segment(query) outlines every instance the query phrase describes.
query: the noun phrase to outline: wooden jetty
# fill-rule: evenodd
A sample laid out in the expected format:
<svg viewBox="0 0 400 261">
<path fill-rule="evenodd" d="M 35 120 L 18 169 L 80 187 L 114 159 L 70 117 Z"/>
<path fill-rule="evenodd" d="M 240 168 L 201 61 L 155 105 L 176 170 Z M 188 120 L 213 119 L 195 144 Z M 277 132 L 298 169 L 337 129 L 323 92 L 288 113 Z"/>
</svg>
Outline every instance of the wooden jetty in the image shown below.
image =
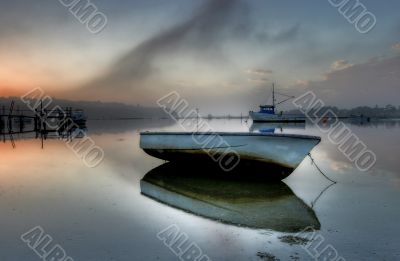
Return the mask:
<svg viewBox="0 0 400 261">
<path fill-rule="evenodd" d="M 73 114 L 74 110 L 70 107 L 64 109 L 52 110 L 44 109 L 42 104 L 34 110 L 20 110 L 19 108 L 15 110 L 15 103 L 13 100 L 7 113 L 3 105 L 0 113 L 0 134 L 4 143 L 6 140 L 6 134 L 12 143 L 13 147 L 15 147 L 13 135 L 20 134 L 34 133 L 36 138 L 42 137 L 42 147 L 43 145 L 43 140 L 48 138 L 49 134 L 54 133 L 59 138 L 67 138 L 72 136 L 73 130 L 79 128 L 83 129 L 86 128 L 86 118 L 81 117 L 76 122 Z"/>
</svg>

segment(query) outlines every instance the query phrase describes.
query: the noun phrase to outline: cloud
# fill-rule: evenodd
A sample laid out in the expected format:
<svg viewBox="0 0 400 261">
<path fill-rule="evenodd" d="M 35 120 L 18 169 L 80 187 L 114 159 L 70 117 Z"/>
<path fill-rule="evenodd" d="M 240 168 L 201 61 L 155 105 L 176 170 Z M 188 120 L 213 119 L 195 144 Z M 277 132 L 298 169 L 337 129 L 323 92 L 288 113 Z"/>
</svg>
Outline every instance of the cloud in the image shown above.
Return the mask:
<svg viewBox="0 0 400 261">
<path fill-rule="evenodd" d="M 192 54 L 198 54 L 199 59 L 204 59 L 209 63 L 214 61 L 219 62 L 223 61 L 221 46 L 226 38 L 235 35 L 238 25 L 246 23 L 246 13 L 242 12 L 244 3 L 238 0 L 209 0 L 201 9 L 188 20 L 156 35 L 143 42 L 124 55 L 113 64 L 105 74 L 97 78 L 82 86 L 82 91 L 93 92 L 93 90 L 107 93 L 110 91 L 114 93 L 119 91 L 123 92 L 125 96 L 133 93 L 128 91 L 137 90 L 141 86 L 145 85 L 145 81 L 154 75 L 161 75 L 161 68 L 157 67 L 158 61 L 172 55 L 178 55 L 181 57 L 188 52 Z"/>
<path fill-rule="evenodd" d="M 248 75 L 247 81 L 259 86 L 263 86 L 266 84 L 264 83 L 270 82 L 270 79 L 267 77 L 270 77 L 273 73 L 273 71 L 268 69 L 249 69 L 245 71 Z"/>
<path fill-rule="evenodd" d="M 248 81 L 258 83 L 264 83 L 269 82 L 269 79 L 267 78 L 248 78 Z"/>
<path fill-rule="evenodd" d="M 79 92 L 82 97 L 92 97 L 94 92 L 98 99 L 111 99 L 123 101 L 138 100 L 146 103 L 155 99 L 162 92 L 178 88 L 182 91 L 190 88 L 182 84 L 176 85 L 182 74 L 187 75 L 192 74 L 191 81 L 199 81 L 199 86 L 214 86 L 216 82 L 237 80 L 236 76 L 232 74 L 232 70 L 236 70 L 236 63 L 229 59 L 236 59 L 240 54 L 230 47 L 243 41 L 247 43 L 255 37 L 259 31 L 251 18 L 250 10 L 246 1 L 238 0 L 208 0 L 191 18 L 151 37 L 133 48 L 117 60 L 104 72 L 92 80 L 82 85 Z M 290 42 L 299 34 L 300 24 L 281 29 L 269 28 L 268 41 L 272 44 L 279 44 L 285 41 Z M 254 67 L 246 71 L 251 82 L 265 83 L 273 72 L 272 70 Z M 216 69 L 219 73 L 215 74 Z"/>
<path fill-rule="evenodd" d="M 396 51 L 400 51 L 400 43 L 396 43 L 398 44 L 394 44 L 392 47 L 392 49 Z"/>
<path fill-rule="evenodd" d="M 250 69 L 246 70 L 246 73 L 251 74 L 262 76 L 269 75 L 273 73 L 273 71 L 272 70 L 262 69 Z"/>
<path fill-rule="evenodd" d="M 360 105 L 385 105 L 389 103 L 399 105 L 398 97 L 400 97 L 400 56 L 386 58 L 374 58 L 364 63 L 356 64 L 349 66 L 345 66 L 340 70 L 335 70 L 328 72 L 323 80 L 317 81 L 310 81 L 308 85 L 302 85 L 298 83 L 292 87 L 302 92 L 310 90 L 316 93 L 319 98 L 329 105 L 352 107 Z M 348 64 L 346 63 L 337 63 L 340 64 Z"/>
<path fill-rule="evenodd" d="M 310 82 L 311 81 L 303 80 L 296 80 L 295 86 L 296 85 L 300 86 L 305 87 L 309 86 Z"/>
<path fill-rule="evenodd" d="M 265 44 L 266 43 L 272 43 L 276 44 L 290 42 L 294 40 L 298 37 L 300 32 L 301 26 L 300 24 L 296 24 L 294 25 L 274 33 L 267 31 L 259 32 L 255 34 L 255 38 L 261 43 Z"/>
<path fill-rule="evenodd" d="M 338 60 L 333 63 L 332 62 L 331 69 L 333 71 L 337 71 L 349 68 L 350 67 L 354 65 L 352 64 L 351 64 L 346 60 Z"/>
</svg>

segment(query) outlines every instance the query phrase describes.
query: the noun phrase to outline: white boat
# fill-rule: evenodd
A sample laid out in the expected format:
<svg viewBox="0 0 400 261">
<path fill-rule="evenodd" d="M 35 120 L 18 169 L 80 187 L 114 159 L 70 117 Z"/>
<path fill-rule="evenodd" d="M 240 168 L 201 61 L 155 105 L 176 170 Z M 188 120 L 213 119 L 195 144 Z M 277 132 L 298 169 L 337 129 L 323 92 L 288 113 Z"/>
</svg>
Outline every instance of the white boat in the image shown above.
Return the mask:
<svg viewBox="0 0 400 261">
<path fill-rule="evenodd" d="M 157 158 L 169 161 L 201 159 L 210 160 L 211 156 L 215 159 L 226 155 L 240 157 L 240 163 L 267 163 L 293 170 L 298 166 L 312 149 L 321 141 L 321 137 L 289 134 L 253 133 L 241 133 L 217 132 L 213 133 L 207 132 L 141 132 L 140 147 L 148 154 Z M 228 162 L 228 165 L 234 163 Z"/>
<path fill-rule="evenodd" d="M 275 88 L 273 84 L 272 93 L 272 105 L 261 105 L 259 106 L 260 110 L 258 112 L 250 111 L 249 114 L 250 118 L 255 122 L 297 122 L 302 123 L 300 122 L 305 122 L 305 117 L 301 115 L 292 115 L 280 113 L 276 113 L 276 106 L 296 97 L 283 94 L 278 93 L 278 94 L 286 97 L 286 99 L 280 102 L 276 103 L 275 94 Z"/>
<path fill-rule="evenodd" d="M 320 229 L 320 223 L 314 211 L 299 198 L 293 192 L 284 182 L 260 182 L 248 176 L 252 174 L 248 169 L 233 174 L 224 172 L 218 168 L 211 169 L 200 166 L 190 166 L 171 162 L 162 165 L 152 170 L 144 176 L 140 183 L 141 193 L 146 196 L 172 207 L 200 216 L 220 222 L 238 226 L 260 229 L 270 229 L 282 232 L 298 232 L 308 227 L 312 227 L 316 230 Z M 270 172 L 267 168 L 266 172 Z"/>
</svg>

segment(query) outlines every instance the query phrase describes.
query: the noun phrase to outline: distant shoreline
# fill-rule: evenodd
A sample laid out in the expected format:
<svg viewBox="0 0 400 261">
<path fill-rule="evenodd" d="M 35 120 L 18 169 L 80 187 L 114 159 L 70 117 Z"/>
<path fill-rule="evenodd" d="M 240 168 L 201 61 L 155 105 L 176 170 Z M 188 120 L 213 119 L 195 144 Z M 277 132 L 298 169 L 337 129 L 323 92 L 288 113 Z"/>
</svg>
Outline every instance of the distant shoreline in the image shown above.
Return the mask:
<svg viewBox="0 0 400 261">
<path fill-rule="evenodd" d="M 74 101 L 59 99 L 53 99 L 49 109 L 53 108 L 54 106 L 69 107 L 76 109 L 83 109 L 89 119 L 124 119 L 128 120 L 133 119 L 168 119 L 169 117 L 161 107 L 149 107 L 138 105 L 129 105 L 121 103 L 110 102 L 80 101 Z M 392 105 L 387 105 L 384 107 L 374 106 L 376 107 L 360 106 L 350 109 L 342 109 L 332 106 L 321 107 L 316 110 L 311 109 L 307 115 L 314 115 L 318 117 L 323 116 L 325 111 L 330 110 L 341 119 L 354 119 L 358 118 L 371 119 L 400 119 L 400 106 L 396 107 Z M 22 112 L 25 110 L 32 113 L 18 97 L 0 97 L 0 114 L 7 115 L 10 108 L 11 101 L 15 101 L 14 112 Z M 227 113 L 221 112 L 213 114 L 214 113 L 202 114 L 200 111 L 200 117 L 204 119 L 249 119 L 248 110 L 239 115 L 240 112 L 233 112 L 236 114 L 230 115 Z M 308 118 L 301 112 L 297 110 L 282 111 L 284 115 L 296 115 L 300 117 Z M 172 113 L 176 114 L 175 118 L 180 118 L 178 113 Z M 36 102 L 34 99 L 32 102 Z"/>
</svg>

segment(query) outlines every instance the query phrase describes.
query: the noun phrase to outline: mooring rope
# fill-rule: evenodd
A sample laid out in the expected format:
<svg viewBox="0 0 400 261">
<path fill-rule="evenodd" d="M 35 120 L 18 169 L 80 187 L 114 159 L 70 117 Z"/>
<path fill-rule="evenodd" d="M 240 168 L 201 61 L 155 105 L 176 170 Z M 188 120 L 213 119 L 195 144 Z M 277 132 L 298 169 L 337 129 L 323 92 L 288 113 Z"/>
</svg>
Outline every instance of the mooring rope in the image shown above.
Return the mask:
<svg viewBox="0 0 400 261">
<path fill-rule="evenodd" d="M 321 174 L 328 180 L 335 184 L 337 183 L 337 182 L 328 177 L 319 167 L 316 163 L 312 156 L 311 157 L 311 153 L 308 153 L 309 158 L 310 157 L 312 165 L 314 165 L 320 173 Z"/>
<path fill-rule="evenodd" d="M 319 195 L 318 195 L 316 199 L 315 199 L 311 202 L 311 206 L 312 210 L 315 206 L 315 205 L 321 196 L 331 187 L 336 184 L 337 184 L 337 182 L 328 177 L 319 167 L 316 163 L 312 156 L 311 157 L 311 153 L 308 153 L 308 157 L 309 156 L 311 160 L 311 164 L 314 165 L 319 172 L 321 174 L 328 180 L 332 183 L 331 184 L 321 191 Z"/>
<path fill-rule="evenodd" d="M 328 189 L 336 184 L 337 183 L 332 183 L 329 185 L 321 191 L 319 195 L 311 202 L 311 208 L 314 209 L 315 205 L 320 198 Z"/>
</svg>

